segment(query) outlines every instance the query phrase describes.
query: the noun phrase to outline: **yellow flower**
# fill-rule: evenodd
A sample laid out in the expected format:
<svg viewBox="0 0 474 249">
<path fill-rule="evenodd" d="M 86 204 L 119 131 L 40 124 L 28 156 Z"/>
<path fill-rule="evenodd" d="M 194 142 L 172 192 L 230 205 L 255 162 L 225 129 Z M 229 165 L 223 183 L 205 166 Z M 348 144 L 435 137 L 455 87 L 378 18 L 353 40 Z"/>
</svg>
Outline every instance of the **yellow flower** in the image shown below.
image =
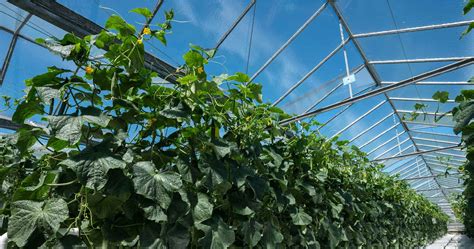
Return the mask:
<svg viewBox="0 0 474 249">
<path fill-rule="evenodd" d="M 141 45 L 142 43 L 143 45 L 143 41 L 141 37 L 140 39 L 137 40 L 137 44 Z"/>
<path fill-rule="evenodd" d="M 204 71 L 203 67 L 199 67 L 197 70 L 198 73 L 200 74 L 204 72 Z"/>
<path fill-rule="evenodd" d="M 150 28 L 146 27 L 143 29 L 143 34 L 146 35 L 150 35 L 151 33 L 151 32 Z"/>
<path fill-rule="evenodd" d="M 94 70 L 91 66 L 87 66 L 85 69 L 86 74 L 90 74 L 89 75 L 93 73 L 94 71 Z"/>
</svg>

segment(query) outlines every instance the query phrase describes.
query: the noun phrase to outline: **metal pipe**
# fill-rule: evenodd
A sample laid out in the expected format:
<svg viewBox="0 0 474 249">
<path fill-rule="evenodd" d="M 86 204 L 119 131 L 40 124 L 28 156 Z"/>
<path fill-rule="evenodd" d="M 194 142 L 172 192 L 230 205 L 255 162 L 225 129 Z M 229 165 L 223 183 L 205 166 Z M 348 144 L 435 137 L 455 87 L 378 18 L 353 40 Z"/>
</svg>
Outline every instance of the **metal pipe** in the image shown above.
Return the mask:
<svg viewBox="0 0 474 249">
<path fill-rule="evenodd" d="M 425 138 L 417 137 L 413 137 L 414 139 L 419 140 L 432 142 L 441 143 L 449 144 L 454 145 L 460 145 L 460 143 L 452 142 L 451 141 L 439 140 Z"/>
<path fill-rule="evenodd" d="M 444 113 L 430 112 L 418 111 L 402 110 L 397 110 L 398 113 L 409 114 L 415 113 L 418 114 L 430 115 L 443 116 L 441 115 L 448 116 L 452 116 L 452 114 L 450 113 Z"/>
<path fill-rule="evenodd" d="M 256 3 L 256 0 L 251 0 L 251 1 L 246 7 L 244 10 L 234 22 L 231 26 L 223 35 L 218 41 L 214 48 L 216 50 L 218 50 L 221 45 L 227 38 L 231 33 L 237 26 L 245 16 Z"/>
<path fill-rule="evenodd" d="M 434 152 L 434 154 L 438 154 L 448 156 L 458 157 L 461 158 L 466 159 L 465 155 L 461 155 L 449 153 L 443 152 Z"/>
<path fill-rule="evenodd" d="M 269 64 L 273 62 L 276 58 L 283 50 L 287 48 L 290 43 L 310 24 L 316 17 L 320 15 L 327 5 L 327 3 L 324 3 L 320 8 L 313 13 L 313 15 L 308 18 L 302 26 L 300 26 L 298 30 L 280 47 L 257 71 L 250 79 L 249 82 L 252 82 Z"/>
<path fill-rule="evenodd" d="M 380 161 L 392 159 L 408 157 L 418 155 L 435 152 L 446 150 L 450 150 L 453 149 L 462 147 L 458 145 L 457 145 L 456 146 L 452 146 L 441 148 L 434 149 L 430 150 L 420 151 L 415 152 L 397 156 L 385 158 L 383 158 L 372 160 L 373 161 Z"/>
<path fill-rule="evenodd" d="M 455 135 L 451 134 L 439 133 L 434 132 L 418 131 L 409 131 L 412 132 L 422 134 L 438 136 L 444 136 L 456 138 L 460 139 L 462 137 Z"/>
<path fill-rule="evenodd" d="M 369 127 L 355 136 L 348 141 L 351 142 L 352 142 L 358 138 L 365 134 L 372 129 L 377 126 L 381 123 L 388 119 L 389 117 L 393 115 L 393 112 L 391 113 L 380 120 L 373 124 Z"/>
<path fill-rule="evenodd" d="M 422 146 L 436 148 L 450 148 L 448 147 L 438 146 L 436 145 L 424 144 L 418 143 L 419 146 Z M 458 144 L 459 145 L 450 146 L 452 150 L 463 152 L 462 151 L 460 148 L 463 146 Z"/>
<path fill-rule="evenodd" d="M 18 27 L 13 34 L 12 38 L 7 51 L 2 67 L 0 71 L 0 85 L 2 85 L 4 80 L 14 51 L 19 35 L 20 32 L 32 16 L 30 12 L 22 21 Z"/>
<path fill-rule="evenodd" d="M 443 187 L 443 186 L 440 188 L 427 189 L 421 190 L 417 190 L 418 192 L 433 191 L 441 191 L 442 189 L 446 190 L 455 189 L 461 190 L 464 188 L 462 187 Z"/>
<path fill-rule="evenodd" d="M 371 139 L 359 147 L 361 149 L 372 142 L 379 138 L 388 132 L 393 129 L 398 125 L 401 123 L 398 122 L 389 128 L 380 133 L 376 136 Z"/>
<path fill-rule="evenodd" d="M 306 118 L 311 117 L 322 112 L 330 111 L 339 107 L 355 103 L 368 98 L 381 94 L 404 87 L 413 83 L 423 80 L 458 69 L 474 63 L 474 59 L 467 59 L 437 68 L 433 70 L 414 76 L 394 84 L 385 87 L 381 87 L 369 92 L 353 97 L 353 98 L 344 100 L 334 104 L 329 105 L 313 111 L 284 120 L 279 123 L 282 125 L 287 125 L 302 119 Z"/>
<path fill-rule="evenodd" d="M 402 179 L 407 181 L 412 180 L 425 179 L 430 178 L 445 177 L 445 175 L 437 175 L 433 176 L 424 176 L 418 177 L 408 178 Z M 463 175 L 460 173 L 454 173 L 456 174 L 452 174 L 448 175 L 448 177 L 450 176 Z"/>
<path fill-rule="evenodd" d="M 330 139 L 331 139 L 340 134 L 348 129 L 356 123 L 365 117 L 370 114 L 381 106 L 387 102 L 387 100 L 384 100 L 376 105 L 365 113 L 361 115 L 343 128 L 337 132 L 333 135 L 332 135 Z"/>
<path fill-rule="evenodd" d="M 379 158 L 392 150 L 398 147 L 398 142 L 397 144 L 388 149 L 380 154 L 378 156 L 374 157 L 374 161 L 375 160 Z M 410 138 L 407 138 L 400 143 L 402 144 L 410 140 Z M 396 154 L 398 154 L 397 152 Z"/>
<path fill-rule="evenodd" d="M 299 86 L 315 72 L 322 66 L 340 50 L 349 40 L 347 40 L 343 42 L 324 58 L 314 67 L 296 83 L 289 88 L 285 93 L 272 104 L 272 106 L 276 106 L 277 105 L 283 100 Z"/>
<path fill-rule="evenodd" d="M 426 58 L 412 59 L 392 60 L 379 60 L 369 61 L 369 63 L 374 65 L 377 64 L 393 64 L 412 63 L 416 63 L 435 62 L 445 62 L 458 61 L 466 59 L 473 58 L 474 57 L 445 57 L 441 58 Z"/>
<path fill-rule="evenodd" d="M 420 82 L 416 82 L 415 85 L 471 85 L 474 84 L 469 82 L 463 81 L 422 81 Z M 397 83 L 398 82 L 390 81 L 382 81 L 381 84 L 384 85 L 388 85 Z"/>
<path fill-rule="evenodd" d="M 431 126 L 438 127 L 454 127 L 454 124 L 449 124 L 433 123 L 428 123 L 415 121 L 411 121 L 405 120 L 404 122 L 408 124 L 421 125 Z"/>
<path fill-rule="evenodd" d="M 352 35 L 355 38 L 361 38 L 368 37 L 385 35 L 396 34 L 411 32 L 415 32 L 429 30 L 445 28 L 457 27 L 462 26 L 467 26 L 471 24 L 474 20 L 469 20 L 467 21 L 463 21 L 455 22 L 440 24 L 422 26 L 407 28 L 382 31 L 357 34 Z"/>
<path fill-rule="evenodd" d="M 402 133 L 398 134 L 392 138 L 379 145 L 371 150 L 372 151 L 367 152 L 367 155 L 370 155 L 371 154 L 382 147 L 396 139 L 400 136 L 404 134 L 405 133 L 407 132 L 403 131 Z"/>
<path fill-rule="evenodd" d="M 439 102 L 438 100 L 425 98 L 415 98 L 397 97 L 391 97 L 388 99 L 395 101 L 406 101 L 423 102 Z M 456 101 L 452 100 L 447 100 L 447 102 L 452 103 Z"/>
</svg>

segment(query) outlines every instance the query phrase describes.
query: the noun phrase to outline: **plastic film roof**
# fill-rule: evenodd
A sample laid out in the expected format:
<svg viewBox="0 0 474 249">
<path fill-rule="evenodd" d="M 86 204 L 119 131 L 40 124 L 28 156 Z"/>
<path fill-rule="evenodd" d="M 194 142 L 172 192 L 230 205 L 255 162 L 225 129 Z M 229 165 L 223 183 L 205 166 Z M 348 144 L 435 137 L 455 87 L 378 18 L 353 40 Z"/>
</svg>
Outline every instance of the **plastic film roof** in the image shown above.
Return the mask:
<svg viewBox="0 0 474 249">
<path fill-rule="evenodd" d="M 453 123 L 449 115 L 439 119 L 440 113 L 451 110 L 456 104 L 451 100 L 442 105 L 431 98 L 436 91 L 448 91 L 452 99 L 463 89 L 472 89 L 467 80 L 474 75 L 474 34 L 459 38 L 465 29 L 474 18 L 473 14 L 462 16 L 463 0 L 444 1 L 440 0 L 362 0 L 310 1 L 256 0 L 222 1 L 164 0 L 160 10 L 174 9 L 176 20 L 166 48 L 155 42 L 147 44 L 148 52 L 161 61 L 153 65 L 159 70 L 165 67 L 175 67 L 182 63 L 181 55 L 188 49 L 188 44 L 193 43 L 209 48 L 220 46 L 216 57 L 207 70 L 215 73 L 240 71 L 248 73 L 254 81 L 263 83 L 264 101 L 273 103 L 297 117 L 289 122 L 310 118 L 323 124 L 315 128 L 328 137 L 338 136 L 363 150 L 371 160 L 376 160 L 385 165 L 384 172 L 406 180 L 412 187 L 438 205 L 453 217 L 447 198 L 453 193 L 462 192 L 463 183 L 457 170 L 465 161 L 465 154 L 459 146 L 460 138 L 452 132 Z M 34 42 L 36 38 L 60 37 L 67 32 L 86 34 L 95 30 L 89 24 L 103 24 L 110 14 L 118 14 L 138 26 L 141 22 L 140 17 L 128 12 L 131 8 L 142 7 L 154 8 L 159 0 L 116 1 L 112 0 L 0 0 L 0 94 L 20 98 L 23 94 L 24 80 L 43 72 L 47 66 L 55 65 L 67 68 L 73 67 Z M 10 120 L 12 110 L 1 112 L 0 124 L 2 133 L 12 132 L 16 127 Z M 417 115 L 412 115 L 416 103 L 424 105 Z M 155 18 L 159 22 L 163 17 L 160 11 Z M 87 22 L 77 20 L 77 15 L 86 18 Z"/>
</svg>

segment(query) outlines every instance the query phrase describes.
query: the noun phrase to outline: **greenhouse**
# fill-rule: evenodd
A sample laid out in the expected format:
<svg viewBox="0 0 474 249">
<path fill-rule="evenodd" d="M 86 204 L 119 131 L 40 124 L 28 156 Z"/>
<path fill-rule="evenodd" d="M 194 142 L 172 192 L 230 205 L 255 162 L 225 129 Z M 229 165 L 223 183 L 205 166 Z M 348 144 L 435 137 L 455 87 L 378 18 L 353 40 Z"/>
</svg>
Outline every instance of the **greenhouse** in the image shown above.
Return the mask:
<svg viewBox="0 0 474 249">
<path fill-rule="evenodd" d="M 278 0 L 0 0 L 0 248 L 463 248 L 474 248 L 474 159 L 474 55 L 474 0 L 302 0 L 298 1 Z"/>
</svg>

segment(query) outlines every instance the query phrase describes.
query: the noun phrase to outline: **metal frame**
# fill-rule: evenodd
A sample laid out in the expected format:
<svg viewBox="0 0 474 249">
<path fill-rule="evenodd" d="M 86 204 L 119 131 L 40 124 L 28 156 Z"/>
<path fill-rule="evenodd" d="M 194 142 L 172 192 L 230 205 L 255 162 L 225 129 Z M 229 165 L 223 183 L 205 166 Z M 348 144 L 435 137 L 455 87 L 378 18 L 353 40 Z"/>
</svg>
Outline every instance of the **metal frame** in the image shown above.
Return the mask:
<svg viewBox="0 0 474 249">
<path fill-rule="evenodd" d="M 429 153 L 436 152 L 444 150 L 449 150 L 457 148 L 458 148 L 462 147 L 458 145 L 454 146 L 444 147 L 440 147 L 436 149 L 423 151 L 423 150 L 418 151 L 411 153 L 406 154 L 387 158 L 383 158 L 372 160 L 373 161 L 380 161 L 394 159 L 402 158 L 407 157 Z M 425 146 L 427 145 L 419 144 L 417 145 L 421 146 Z M 427 146 L 430 147 L 434 147 L 432 146 Z"/>
<path fill-rule="evenodd" d="M 268 67 L 269 64 L 273 62 L 280 53 L 289 46 L 289 45 L 301 32 L 305 30 L 305 29 L 316 17 L 320 15 L 327 5 L 327 3 L 325 3 L 313 13 L 313 15 L 308 18 L 288 40 L 270 57 L 252 76 L 249 80 L 249 82 L 252 82 L 264 69 Z"/>
<path fill-rule="evenodd" d="M 377 36 L 396 34 L 398 34 L 410 32 L 416 32 L 429 30 L 447 28 L 466 26 L 470 25 L 474 20 L 466 20 L 468 21 L 463 21 L 447 23 L 432 25 L 421 26 L 408 28 L 382 31 L 357 34 L 356 34 L 352 37 L 357 38 L 361 38 Z"/>
<path fill-rule="evenodd" d="M 2 85 L 6 75 L 12 56 L 19 36 L 22 29 L 30 19 L 32 16 L 32 14 L 28 14 L 22 21 L 15 31 L 14 30 L 13 35 L 10 43 L 1 69 L 0 70 L 0 86 Z"/>
<path fill-rule="evenodd" d="M 415 59 L 395 60 L 379 60 L 369 61 L 369 63 L 374 65 L 377 64 L 396 64 L 413 63 L 417 63 L 436 62 L 446 62 L 459 61 L 470 58 L 474 58 L 472 57 L 445 57 L 441 58 L 425 58 Z"/>
<path fill-rule="evenodd" d="M 394 90 L 410 85 L 416 82 L 431 78 L 442 74 L 462 68 L 469 65 L 474 64 L 474 58 L 471 58 L 440 67 L 430 71 L 419 74 L 413 77 L 411 77 L 391 85 L 383 87 L 380 87 L 372 91 L 354 97 L 350 99 L 348 99 L 326 106 L 313 111 L 290 118 L 281 121 L 280 124 L 283 125 L 288 125 L 290 124 L 306 118 L 312 117 L 320 113 L 329 111 L 340 107 L 359 102 L 359 101 L 385 93 Z"/>
</svg>

